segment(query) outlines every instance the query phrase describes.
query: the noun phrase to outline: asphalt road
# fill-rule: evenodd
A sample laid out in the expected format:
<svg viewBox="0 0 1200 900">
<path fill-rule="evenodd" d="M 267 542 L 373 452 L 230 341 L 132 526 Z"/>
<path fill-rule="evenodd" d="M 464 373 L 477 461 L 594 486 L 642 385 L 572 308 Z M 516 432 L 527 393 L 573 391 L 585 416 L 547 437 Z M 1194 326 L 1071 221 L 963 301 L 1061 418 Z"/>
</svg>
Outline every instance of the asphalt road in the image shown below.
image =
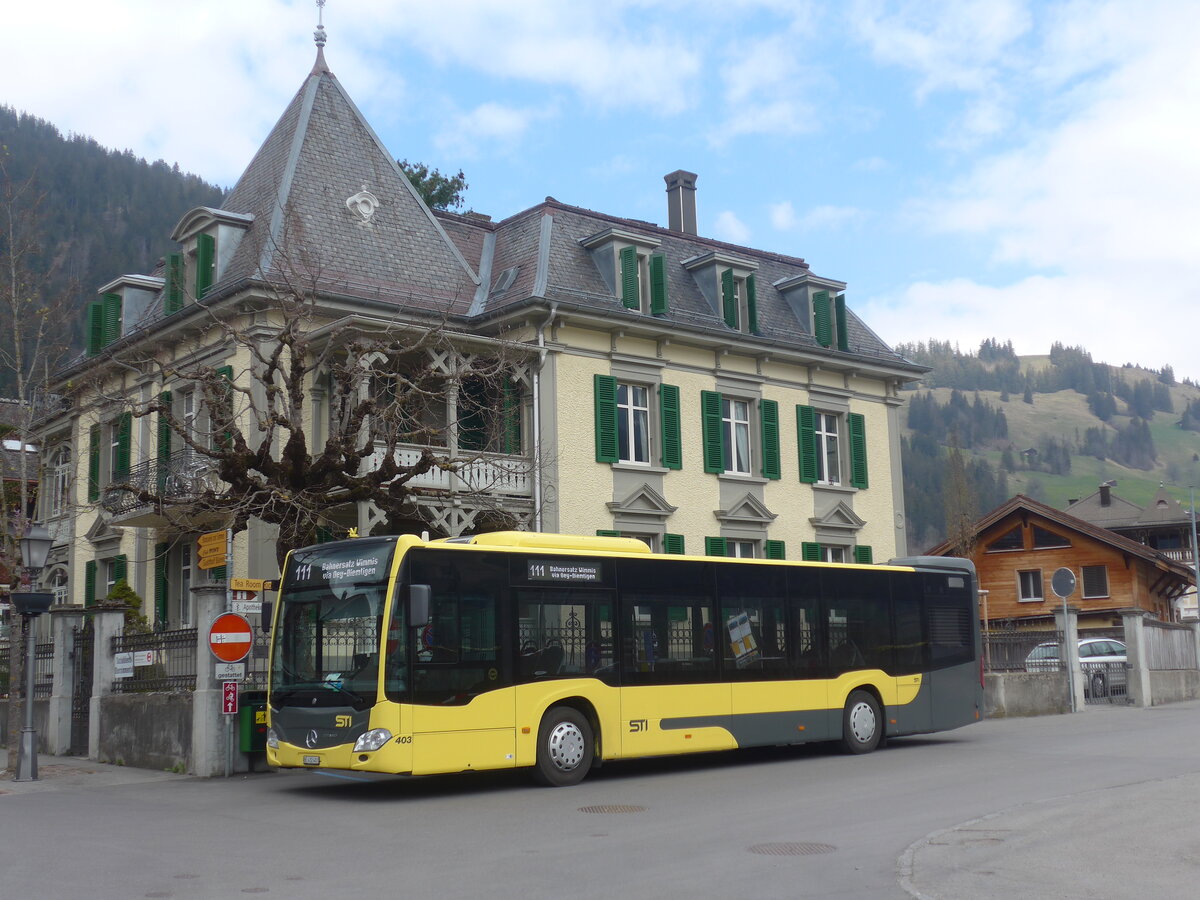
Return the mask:
<svg viewBox="0 0 1200 900">
<path fill-rule="evenodd" d="M 1070 716 L 990 721 L 942 735 L 898 740 L 877 754 L 852 758 L 822 747 L 768 750 L 608 765 L 573 789 L 534 788 L 521 772 L 412 779 L 356 779 L 312 772 L 264 774 L 209 780 L 42 758 L 44 780 L 31 785 L 0 782 L 0 898 L 225 898 L 259 894 L 298 899 L 355 896 L 399 898 L 618 898 L 981 898 L 1193 898 L 1200 886 L 1200 702 L 1147 709 L 1100 709 Z"/>
</svg>

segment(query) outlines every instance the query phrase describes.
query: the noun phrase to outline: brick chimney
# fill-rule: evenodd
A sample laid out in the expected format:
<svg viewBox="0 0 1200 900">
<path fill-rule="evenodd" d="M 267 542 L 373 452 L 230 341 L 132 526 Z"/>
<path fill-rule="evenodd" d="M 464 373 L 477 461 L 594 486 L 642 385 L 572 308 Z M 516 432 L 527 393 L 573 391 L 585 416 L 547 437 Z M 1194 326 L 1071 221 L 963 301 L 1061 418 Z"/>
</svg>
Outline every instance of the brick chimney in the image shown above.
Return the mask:
<svg viewBox="0 0 1200 900">
<path fill-rule="evenodd" d="M 1107 507 L 1111 506 L 1111 485 L 1106 483 L 1100 485 L 1100 505 L 1103 507 Z"/>
<path fill-rule="evenodd" d="M 681 169 L 664 176 L 668 198 L 668 226 L 670 230 L 693 235 L 697 234 L 695 187 L 697 178 L 696 174 Z"/>
</svg>

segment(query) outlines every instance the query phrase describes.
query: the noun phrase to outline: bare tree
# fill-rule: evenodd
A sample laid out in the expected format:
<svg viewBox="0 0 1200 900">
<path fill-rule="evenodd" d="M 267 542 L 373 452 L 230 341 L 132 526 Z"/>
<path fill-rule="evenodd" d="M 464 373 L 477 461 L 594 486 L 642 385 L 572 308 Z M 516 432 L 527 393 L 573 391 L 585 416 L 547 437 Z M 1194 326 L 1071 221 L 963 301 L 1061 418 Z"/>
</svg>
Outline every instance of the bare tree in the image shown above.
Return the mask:
<svg viewBox="0 0 1200 900">
<path fill-rule="evenodd" d="M 948 457 L 948 468 L 944 491 L 944 502 L 946 535 L 954 555 L 972 559 L 976 547 L 977 537 L 974 528 L 977 517 L 975 497 L 970 485 L 956 433 L 951 433 Z"/>
<path fill-rule="evenodd" d="M 48 374 L 59 365 L 70 347 L 66 323 L 75 320 L 68 312 L 69 290 L 50 292 L 60 261 L 52 256 L 48 267 L 43 261 L 43 234 L 42 195 L 33 177 L 15 182 L 10 176 L 6 158 L 0 152 L 0 382 L 5 385 L 6 400 L 3 411 L 4 437 L 13 443 L 0 454 L 3 467 L 4 534 L 0 544 L 0 571 L 4 571 L 8 588 L 29 588 L 27 574 L 23 571 L 17 541 L 33 517 L 39 470 L 34 434 L 36 418 L 49 400 L 45 390 Z M 23 677 L 23 657 L 18 640 L 14 642 L 19 651 L 10 653 L 10 698 L 17 698 Z M 15 747 L 22 715 L 18 704 L 10 700 L 8 746 Z"/>
<path fill-rule="evenodd" d="M 288 550 L 314 542 L 337 521 L 338 508 L 366 502 L 392 522 L 421 518 L 416 499 L 439 492 L 419 484 L 427 473 L 442 472 L 459 498 L 494 510 L 501 521 L 508 515 L 497 500 L 497 481 L 528 477 L 530 462 L 521 453 L 519 383 L 533 360 L 529 346 L 454 332 L 443 315 L 420 319 L 331 313 L 322 303 L 320 268 L 311 264 L 264 278 L 251 298 L 205 307 L 195 326 L 169 344 L 160 341 L 113 352 L 123 367 L 164 387 L 154 399 L 139 402 L 110 387 L 94 398 L 121 405 L 132 419 L 153 417 L 160 445 L 154 462 L 106 485 L 106 502 L 153 506 L 179 530 L 194 530 L 199 522 L 240 533 L 254 519 L 278 527 L 276 558 L 281 564 Z M 188 417 L 171 397 L 187 388 L 203 398 L 203 413 Z M 216 365 L 211 361 L 214 346 L 234 365 Z"/>
</svg>

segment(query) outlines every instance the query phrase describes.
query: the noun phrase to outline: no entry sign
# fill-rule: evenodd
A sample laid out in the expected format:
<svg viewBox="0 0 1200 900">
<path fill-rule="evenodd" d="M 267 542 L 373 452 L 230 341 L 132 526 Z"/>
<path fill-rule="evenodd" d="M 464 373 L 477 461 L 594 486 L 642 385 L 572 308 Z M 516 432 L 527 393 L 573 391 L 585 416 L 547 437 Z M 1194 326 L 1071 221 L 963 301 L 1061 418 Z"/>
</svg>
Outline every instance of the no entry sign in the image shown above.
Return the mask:
<svg viewBox="0 0 1200 900">
<path fill-rule="evenodd" d="M 246 657 L 252 646 L 253 634 L 250 624 L 244 617 L 233 613 L 224 613 L 216 618 L 210 627 L 208 640 L 211 651 L 216 658 L 224 662 L 238 662 Z"/>
</svg>

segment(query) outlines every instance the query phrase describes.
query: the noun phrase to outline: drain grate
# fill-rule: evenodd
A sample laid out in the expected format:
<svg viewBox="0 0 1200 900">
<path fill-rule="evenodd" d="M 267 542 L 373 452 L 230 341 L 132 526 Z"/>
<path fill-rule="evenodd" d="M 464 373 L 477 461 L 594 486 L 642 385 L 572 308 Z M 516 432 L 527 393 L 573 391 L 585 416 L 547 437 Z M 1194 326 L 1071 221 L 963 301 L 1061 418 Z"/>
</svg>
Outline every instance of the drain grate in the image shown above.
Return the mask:
<svg viewBox="0 0 1200 900">
<path fill-rule="evenodd" d="M 580 807 L 579 811 L 584 813 L 607 814 L 614 814 L 637 813 L 645 811 L 647 807 L 636 805 L 610 804 L 608 805 L 597 805 Z"/>
<path fill-rule="evenodd" d="M 749 852 L 760 855 L 779 856 L 791 856 L 814 855 L 835 852 L 837 848 L 829 844 L 814 842 L 778 842 L 776 843 L 766 843 L 753 845 L 747 848 Z"/>
</svg>

